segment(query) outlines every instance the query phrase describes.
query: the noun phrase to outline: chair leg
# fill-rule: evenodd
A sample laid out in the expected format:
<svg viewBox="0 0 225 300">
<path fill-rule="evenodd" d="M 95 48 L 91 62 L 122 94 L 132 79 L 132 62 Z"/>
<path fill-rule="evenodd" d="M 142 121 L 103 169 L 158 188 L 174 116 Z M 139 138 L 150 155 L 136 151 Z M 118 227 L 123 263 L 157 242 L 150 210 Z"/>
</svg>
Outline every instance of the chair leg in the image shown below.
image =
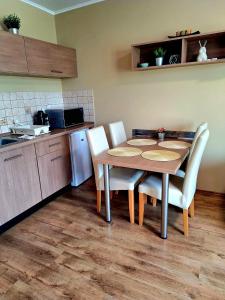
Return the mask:
<svg viewBox="0 0 225 300">
<path fill-rule="evenodd" d="M 157 205 L 157 198 L 152 197 L 151 200 L 153 207 L 156 207 Z"/>
<path fill-rule="evenodd" d="M 194 204 L 194 199 L 193 199 L 190 205 L 189 210 L 189 214 L 191 218 L 194 217 L 195 213 Z"/>
<path fill-rule="evenodd" d="M 189 233 L 188 217 L 188 209 L 183 209 L 183 222 L 184 234 L 187 238 Z"/>
<path fill-rule="evenodd" d="M 129 207 L 130 223 L 133 224 L 134 224 L 134 190 L 130 190 L 128 191 Z"/>
<path fill-rule="evenodd" d="M 97 190 L 97 212 L 100 213 L 101 209 L 101 190 Z"/>
<path fill-rule="evenodd" d="M 139 225 L 141 226 L 143 225 L 144 213 L 144 206 L 147 201 L 147 195 L 143 193 L 139 193 Z"/>
</svg>

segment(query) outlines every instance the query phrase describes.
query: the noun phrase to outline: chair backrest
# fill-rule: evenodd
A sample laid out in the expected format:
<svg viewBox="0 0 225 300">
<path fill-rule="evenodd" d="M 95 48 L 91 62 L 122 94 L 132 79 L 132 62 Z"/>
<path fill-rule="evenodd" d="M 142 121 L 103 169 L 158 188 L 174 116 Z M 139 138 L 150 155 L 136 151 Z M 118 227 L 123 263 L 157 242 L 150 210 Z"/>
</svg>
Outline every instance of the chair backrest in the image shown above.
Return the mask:
<svg viewBox="0 0 225 300">
<path fill-rule="evenodd" d="M 112 144 L 113 147 L 115 147 L 124 142 L 127 141 L 127 138 L 123 122 L 122 121 L 118 121 L 118 122 L 111 123 L 109 124 L 109 128 Z"/>
<path fill-rule="evenodd" d="M 204 122 L 205 123 L 201 123 L 198 127 L 195 134 L 194 139 L 192 143 L 192 145 L 190 149 L 189 158 L 190 159 L 196 144 L 197 140 L 201 134 L 204 130 L 208 129 L 208 123 Z"/>
<path fill-rule="evenodd" d="M 97 164 L 95 161 L 95 157 L 101 153 L 109 149 L 109 146 L 104 128 L 103 126 L 99 126 L 99 127 L 94 128 L 87 131 L 87 137 L 91 153 L 93 164 L 94 168 L 96 185 L 96 186 L 98 190 L 98 185 L 99 179 L 103 174 L 103 167 L 101 164 Z"/>
<path fill-rule="evenodd" d="M 198 138 L 191 157 L 189 161 L 188 160 L 187 168 L 185 174 L 183 188 L 183 196 L 182 200 L 185 206 L 185 207 L 189 207 L 190 203 L 191 203 L 194 196 L 196 190 L 197 180 L 198 173 L 202 157 L 209 137 L 209 131 L 207 128 L 206 130 L 202 132 L 200 136 Z"/>
</svg>

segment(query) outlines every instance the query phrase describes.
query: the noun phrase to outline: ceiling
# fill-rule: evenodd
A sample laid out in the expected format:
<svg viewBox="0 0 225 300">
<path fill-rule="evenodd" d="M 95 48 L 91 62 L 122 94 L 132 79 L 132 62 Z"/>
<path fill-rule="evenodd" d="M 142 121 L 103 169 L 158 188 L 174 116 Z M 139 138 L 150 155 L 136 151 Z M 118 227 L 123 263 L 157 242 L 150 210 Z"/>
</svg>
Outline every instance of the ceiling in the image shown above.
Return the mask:
<svg viewBox="0 0 225 300">
<path fill-rule="evenodd" d="M 105 1 L 103 0 L 21 0 L 21 1 L 33 6 L 46 12 L 53 15 L 65 12 L 71 10 L 75 9 L 89 5 L 100 2 Z"/>
</svg>

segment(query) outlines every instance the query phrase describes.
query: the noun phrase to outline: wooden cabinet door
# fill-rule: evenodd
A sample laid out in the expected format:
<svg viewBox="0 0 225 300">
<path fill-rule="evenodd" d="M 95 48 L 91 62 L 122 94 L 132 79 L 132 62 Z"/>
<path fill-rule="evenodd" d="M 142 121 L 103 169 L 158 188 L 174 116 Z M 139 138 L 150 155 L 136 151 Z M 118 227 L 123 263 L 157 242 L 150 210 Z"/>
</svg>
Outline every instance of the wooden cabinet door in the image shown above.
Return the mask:
<svg viewBox="0 0 225 300">
<path fill-rule="evenodd" d="M 69 48 L 59 45 L 52 45 L 51 50 L 51 61 L 52 59 L 51 66 L 51 72 L 57 77 L 61 75 L 61 76 L 66 77 L 77 77 L 76 58 L 76 53 L 75 49 Z"/>
<path fill-rule="evenodd" d="M 36 75 L 45 76 L 43 75 L 50 76 L 51 74 L 51 62 L 49 45 L 50 44 L 43 41 L 33 39 L 25 37 L 25 45 L 27 61 L 29 74 Z"/>
<path fill-rule="evenodd" d="M 71 169 L 70 156 L 69 151 L 59 150 L 54 152 L 47 154 L 38 158 L 38 162 L 40 178 L 42 194 L 42 199 L 46 198 L 61 189 L 67 185 L 71 182 Z"/>
<path fill-rule="evenodd" d="M 0 183 L 0 221 L 1 225 L 25 211 L 37 203 L 41 201 L 41 194 L 39 177 L 38 172 L 37 163 L 34 145 L 30 145 L 25 147 L 10 151 L 3 152 L 0 156 L 0 166 L 1 170 Z"/>
<path fill-rule="evenodd" d="M 27 60 L 29 73 L 33 75 L 37 75 L 47 77 L 56 77 L 60 78 L 71 77 L 76 77 L 76 53 L 74 49 L 69 48 L 58 45 L 53 44 L 38 40 L 29 38 L 25 38 L 25 44 Z"/>
<path fill-rule="evenodd" d="M 2 31 L 0 31 L 0 73 L 11 74 L 28 74 L 27 62 L 25 52 L 24 38 L 18 35 L 9 34 L 9 33 Z"/>
</svg>

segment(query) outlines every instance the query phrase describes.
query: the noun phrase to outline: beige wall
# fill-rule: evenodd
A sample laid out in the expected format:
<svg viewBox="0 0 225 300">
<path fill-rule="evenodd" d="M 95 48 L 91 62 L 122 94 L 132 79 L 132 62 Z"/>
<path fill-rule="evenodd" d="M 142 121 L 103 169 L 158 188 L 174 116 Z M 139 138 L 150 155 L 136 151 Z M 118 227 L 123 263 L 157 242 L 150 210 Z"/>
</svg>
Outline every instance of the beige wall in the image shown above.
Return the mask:
<svg viewBox="0 0 225 300">
<path fill-rule="evenodd" d="M 127 131 L 130 135 L 132 128 L 156 128 L 164 126 L 169 129 L 194 130 L 201 121 L 208 121 L 211 134 L 201 169 L 199 181 L 199 188 L 212 191 L 225 192 L 225 144 L 224 139 L 225 121 L 225 65 L 190 67 L 165 70 L 138 72 L 132 72 L 130 68 L 130 44 L 135 43 L 163 39 L 177 30 L 191 27 L 202 32 L 225 30 L 224 20 L 225 2 L 221 0 L 181 0 L 160 1 L 152 0 L 108 0 L 108 1 L 62 14 L 56 17 L 56 29 L 59 43 L 77 48 L 79 78 L 63 81 L 64 90 L 76 88 L 94 88 L 96 115 L 97 124 L 100 124 L 122 119 L 126 125 Z"/>
<path fill-rule="evenodd" d="M 22 2 L 19 0 L 2 0 L 0 3 L 0 18 L 11 13 L 16 13 L 21 19 L 22 24 L 20 32 L 21 35 L 32 37 L 43 40 L 51 42 L 57 42 L 54 16 L 48 14 L 40 10 Z M 4 76 L 0 75 L 0 91 L 61 91 L 61 80 L 57 79 L 44 79 L 36 78 Z"/>
</svg>

